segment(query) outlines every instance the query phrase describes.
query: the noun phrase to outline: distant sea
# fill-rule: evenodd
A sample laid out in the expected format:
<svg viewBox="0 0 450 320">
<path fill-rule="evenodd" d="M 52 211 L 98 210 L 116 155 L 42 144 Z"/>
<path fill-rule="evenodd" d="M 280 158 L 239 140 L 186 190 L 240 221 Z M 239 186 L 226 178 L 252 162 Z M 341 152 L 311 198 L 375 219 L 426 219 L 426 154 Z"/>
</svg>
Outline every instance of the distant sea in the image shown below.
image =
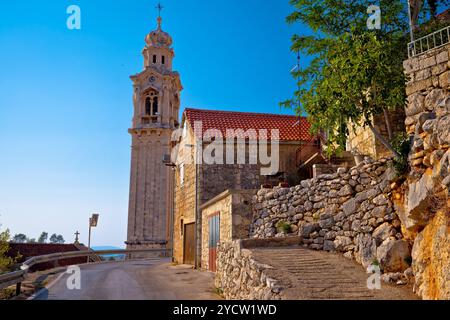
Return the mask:
<svg viewBox="0 0 450 320">
<path fill-rule="evenodd" d="M 120 250 L 125 248 L 123 248 L 113 246 L 94 246 L 91 248 L 95 251 L 112 250 Z M 125 255 L 121 254 L 113 254 L 109 255 L 102 255 L 100 256 L 106 260 L 113 258 L 116 260 L 121 260 L 125 259 Z"/>
</svg>

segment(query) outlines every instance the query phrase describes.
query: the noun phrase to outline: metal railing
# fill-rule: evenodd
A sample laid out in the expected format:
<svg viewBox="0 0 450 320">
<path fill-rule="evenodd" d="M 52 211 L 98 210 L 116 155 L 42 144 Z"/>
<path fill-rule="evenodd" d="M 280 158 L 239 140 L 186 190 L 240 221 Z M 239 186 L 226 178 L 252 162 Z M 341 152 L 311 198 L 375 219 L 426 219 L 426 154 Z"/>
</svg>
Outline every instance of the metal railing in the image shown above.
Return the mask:
<svg viewBox="0 0 450 320">
<path fill-rule="evenodd" d="M 25 280 L 25 277 L 32 267 L 35 265 L 48 262 L 56 262 L 59 260 L 83 257 L 95 257 L 111 255 L 124 255 L 128 258 L 132 257 L 132 255 L 141 254 L 159 254 L 166 257 L 170 256 L 171 250 L 169 249 L 143 249 L 139 250 L 118 250 L 90 251 L 81 251 L 58 253 L 33 257 L 27 260 L 20 266 L 20 270 L 0 275 L 0 290 L 11 286 L 16 285 L 16 295 L 20 294 L 21 283 Z"/>
<path fill-rule="evenodd" d="M 448 26 L 436 31 L 409 43 L 408 46 L 408 55 L 410 59 L 421 54 L 427 53 L 432 50 L 443 46 L 450 43 L 450 26 Z"/>
</svg>

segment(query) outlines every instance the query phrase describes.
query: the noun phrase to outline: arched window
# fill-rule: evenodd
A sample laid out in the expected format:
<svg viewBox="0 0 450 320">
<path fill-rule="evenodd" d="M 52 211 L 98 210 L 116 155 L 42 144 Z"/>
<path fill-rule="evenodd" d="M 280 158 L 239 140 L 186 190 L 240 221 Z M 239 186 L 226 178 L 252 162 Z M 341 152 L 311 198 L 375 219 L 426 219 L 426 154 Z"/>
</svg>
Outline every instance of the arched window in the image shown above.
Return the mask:
<svg viewBox="0 0 450 320">
<path fill-rule="evenodd" d="M 145 101 L 145 114 L 147 115 L 151 115 L 151 101 L 150 97 L 147 97 Z"/>
<path fill-rule="evenodd" d="M 153 115 L 157 115 L 158 113 L 158 97 L 154 97 L 153 102 Z"/>
<path fill-rule="evenodd" d="M 153 55 L 153 63 L 156 64 L 157 62 L 157 56 L 155 55 Z"/>
<path fill-rule="evenodd" d="M 162 63 L 164 66 L 165 62 L 165 56 L 162 56 Z"/>
</svg>

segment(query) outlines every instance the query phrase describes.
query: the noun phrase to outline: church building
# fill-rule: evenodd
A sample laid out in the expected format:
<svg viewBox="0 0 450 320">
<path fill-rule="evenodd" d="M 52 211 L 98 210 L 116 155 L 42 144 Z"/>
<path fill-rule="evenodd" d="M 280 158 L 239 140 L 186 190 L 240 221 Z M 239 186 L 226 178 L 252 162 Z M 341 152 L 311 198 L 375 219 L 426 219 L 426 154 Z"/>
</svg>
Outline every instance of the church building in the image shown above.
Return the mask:
<svg viewBox="0 0 450 320">
<path fill-rule="evenodd" d="M 319 152 L 314 139 L 309 133 L 310 126 L 305 117 L 271 114 L 204 110 L 188 108 L 184 110 L 181 124 L 179 122 L 181 83 L 179 74 L 171 69 L 174 56 L 171 36 L 161 29 L 162 18 L 158 17 L 157 29 L 149 33 L 145 39 L 146 44 L 142 52 L 144 60 L 144 70 L 132 77 L 134 95 L 133 99 L 134 113 L 130 133 L 132 137 L 130 188 L 129 201 L 127 249 L 167 248 L 172 249 L 174 262 L 200 266 L 201 242 L 201 229 L 202 225 L 200 207 L 208 201 L 227 190 L 255 190 L 264 185 L 276 186 L 280 183 L 294 185 L 300 181 L 298 159 L 299 149 L 305 150 L 305 144 L 314 149 L 311 155 Z M 226 136 L 229 129 L 243 132 L 249 136 L 233 138 L 234 153 L 243 147 L 246 151 L 246 158 L 250 160 L 249 147 L 261 138 L 258 132 L 267 131 L 271 134 L 273 130 L 279 132 L 279 147 L 275 150 L 269 149 L 270 156 L 276 158 L 279 165 L 273 172 L 262 174 L 263 164 L 258 162 L 217 164 L 196 164 L 184 162 L 183 158 L 190 155 L 203 153 L 209 144 L 203 140 L 203 135 L 213 129 Z M 195 135 L 195 126 L 198 121 L 204 124 L 199 136 Z M 256 136 L 251 134 L 252 130 L 258 133 Z"/>
</svg>

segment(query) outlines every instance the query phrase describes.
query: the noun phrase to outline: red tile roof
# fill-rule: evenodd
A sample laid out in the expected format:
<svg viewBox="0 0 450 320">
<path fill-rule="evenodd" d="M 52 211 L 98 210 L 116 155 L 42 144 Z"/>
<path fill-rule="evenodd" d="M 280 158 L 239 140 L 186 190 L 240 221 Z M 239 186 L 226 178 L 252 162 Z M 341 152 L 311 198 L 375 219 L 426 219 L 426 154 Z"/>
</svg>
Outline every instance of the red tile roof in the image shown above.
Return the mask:
<svg viewBox="0 0 450 320">
<path fill-rule="evenodd" d="M 441 22 L 445 22 L 450 21 L 450 9 L 447 9 L 447 10 L 441 13 L 436 15 L 436 17 L 437 19 L 443 21 Z"/>
<path fill-rule="evenodd" d="M 310 124 L 305 117 L 286 115 L 225 111 L 207 110 L 186 108 L 184 112 L 184 117 L 189 123 L 194 130 L 194 123 L 201 121 L 202 127 L 202 134 L 205 139 L 209 135 L 204 132 L 213 128 L 221 131 L 223 137 L 226 137 L 227 128 L 235 130 L 241 129 L 245 132 L 253 128 L 258 135 L 261 129 L 267 129 L 268 138 L 270 138 L 270 131 L 277 128 L 279 132 L 280 141 L 311 141 L 312 137 L 309 132 L 310 128 Z M 252 140 L 258 138 L 254 134 L 247 138 Z M 241 134 L 238 138 L 244 138 Z"/>
</svg>

